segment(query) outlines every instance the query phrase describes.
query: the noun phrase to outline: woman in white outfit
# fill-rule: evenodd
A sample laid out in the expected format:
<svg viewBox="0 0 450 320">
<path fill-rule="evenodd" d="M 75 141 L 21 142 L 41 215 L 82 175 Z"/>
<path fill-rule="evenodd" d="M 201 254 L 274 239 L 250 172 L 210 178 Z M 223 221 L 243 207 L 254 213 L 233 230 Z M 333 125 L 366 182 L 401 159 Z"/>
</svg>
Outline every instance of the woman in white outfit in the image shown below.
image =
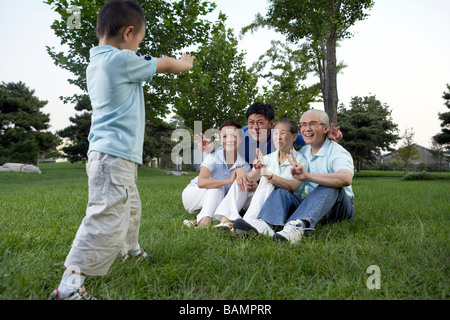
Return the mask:
<svg viewBox="0 0 450 320">
<path fill-rule="evenodd" d="M 301 195 L 303 192 L 303 186 L 301 182 L 292 178 L 290 171 L 291 167 L 287 157 L 291 149 L 297 161 L 307 167 L 306 161 L 300 153 L 293 149 L 293 145 L 297 137 L 298 130 L 297 125 L 294 121 L 287 119 L 281 119 L 275 124 L 272 139 L 277 150 L 263 157 L 261 152 L 257 149 L 257 158 L 253 162 L 253 170 L 249 173 L 247 178 L 259 182 L 257 189 L 252 193 L 247 190 L 241 190 L 235 181 L 232 185 L 229 192 L 214 213 L 214 219 L 221 220 L 224 227 L 228 222 L 228 227 L 232 228 L 233 221 L 242 217 L 238 213 L 243 209 L 248 208 L 243 218 L 246 220 L 257 220 L 257 217 L 264 203 L 272 191 L 277 187 L 286 189 L 295 194 Z"/>
<path fill-rule="evenodd" d="M 206 157 L 201 165 L 199 176 L 192 180 L 190 184 L 185 188 L 182 194 L 182 201 L 185 208 L 189 213 L 200 210 L 195 220 L 185 220 L 184 224 L 188 226 L 203 226 L 210 225 L 215 211 L 227 193 L 231 185 L 236 179 L 235 168 L 242 168 L 248 173 L 251 169 L 250 165 L 238 154 L 238 146 L 241 141 L 242 131 L 241 126 L 235 121 L 230 120 L 223 123 L 220 127 L 220 140 L 222 147 Z"/>
</svg>

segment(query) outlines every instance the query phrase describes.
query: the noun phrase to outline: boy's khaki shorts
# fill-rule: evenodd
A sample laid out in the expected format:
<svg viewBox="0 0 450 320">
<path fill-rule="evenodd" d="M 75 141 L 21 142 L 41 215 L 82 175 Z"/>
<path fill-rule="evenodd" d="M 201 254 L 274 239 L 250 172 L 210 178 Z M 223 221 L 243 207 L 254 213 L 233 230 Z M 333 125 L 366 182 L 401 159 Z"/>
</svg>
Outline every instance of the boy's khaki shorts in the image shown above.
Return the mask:
<svg viewBox="0 0 450 320">
<path fill-rule="evenodd" d="M 89 155 L 87 170 L 89 181 L 89 200 L 85 216 L 78 230 L 71 249 L 65 261 L 65 267 L 77 272 L 92 276 L 105 275 L 108 271 L 115 258 L 124 255 L 137 244 L 139 232 L 141 213 L 141 203 L 135 182 L 137 178 L 137 164 L 126 160 L 108 155 L 100 152 L 92 151 Z"/>
</svg>

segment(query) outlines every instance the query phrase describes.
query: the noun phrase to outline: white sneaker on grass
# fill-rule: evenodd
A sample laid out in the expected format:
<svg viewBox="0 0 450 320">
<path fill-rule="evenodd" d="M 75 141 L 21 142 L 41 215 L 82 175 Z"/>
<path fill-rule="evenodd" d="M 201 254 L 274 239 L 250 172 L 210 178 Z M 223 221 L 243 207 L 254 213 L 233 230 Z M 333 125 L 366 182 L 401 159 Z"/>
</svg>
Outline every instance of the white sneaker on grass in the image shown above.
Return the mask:
<svg viewBox="0 0 450 320">
<path fill-rule="evenodd" d="M 312 228 L 305 228 L 303 223 L 298 220 L 294 220 L 296 221 L 291 221 L 287 222 L 283 229 L 284 230 L 278 231 L 280 232 L 275 233 L 274 238 L 275 239 L 282 241 L 289 241 L 293 244 L 297 243 L 301 240 L 304 233 L 306 231 L 315 230 Z"/>
<path fill-rule="evenodd" d="M 74 292 L 70 294 L 63 298 L 60 297 L 58 292 L 58 288 L 55 288 L 51 294 L 49 300 L 96 300 L 96 298 L 92 296 L 88 293 L 87 292 L 84 286 L 82 286 Z"/>
</svg>

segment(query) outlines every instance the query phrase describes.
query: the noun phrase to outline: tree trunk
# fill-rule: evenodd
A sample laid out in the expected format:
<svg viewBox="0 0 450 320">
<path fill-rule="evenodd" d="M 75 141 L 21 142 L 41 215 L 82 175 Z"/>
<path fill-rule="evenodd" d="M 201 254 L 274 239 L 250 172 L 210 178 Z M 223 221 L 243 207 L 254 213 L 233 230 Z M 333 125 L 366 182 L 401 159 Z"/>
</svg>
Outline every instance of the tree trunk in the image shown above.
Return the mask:
<svg viewBox="0 0 450 320">
<path fill-rule="evenodd" d="M 356 160 L 356 171 L 359 172 L 361 171 L 362 166 L 362 162 L 363 160 L 359 157 L 357 157 Z"/>
<path fill-rule="evenodd" d="M 325 86 L 325 92 L 323 92 L 324 103 L 324 107 L 325 111 L 329 116 L 331 123 L 337 124 L 337 107 L 338 103 L 337 84 L 337 73 L 336 50 L 336 37 L 333 35 L 327 38 L 326 51 L 325 56 L 326 60 L 325 81 L 324 88 Z"/>
</svg>

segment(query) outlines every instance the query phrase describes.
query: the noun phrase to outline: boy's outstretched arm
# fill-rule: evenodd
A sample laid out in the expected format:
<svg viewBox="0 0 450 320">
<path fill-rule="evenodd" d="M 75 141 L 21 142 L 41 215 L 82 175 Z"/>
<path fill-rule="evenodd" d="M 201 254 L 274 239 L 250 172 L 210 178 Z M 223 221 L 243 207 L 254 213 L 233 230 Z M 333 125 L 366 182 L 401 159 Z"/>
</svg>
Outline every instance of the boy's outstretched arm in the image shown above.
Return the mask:
<svg viewBox="0 0 450 320">
<path fill-rule="evenodd" d="M 167 57 L 158 58 L 157 66 L 156 71 L 158 73 L 182 73 L 189 70 L 193 69 L 193 61 L 197 58 L 188 54 L 184 53 L 179 60 L 173 58 Z"/>
</svg>

